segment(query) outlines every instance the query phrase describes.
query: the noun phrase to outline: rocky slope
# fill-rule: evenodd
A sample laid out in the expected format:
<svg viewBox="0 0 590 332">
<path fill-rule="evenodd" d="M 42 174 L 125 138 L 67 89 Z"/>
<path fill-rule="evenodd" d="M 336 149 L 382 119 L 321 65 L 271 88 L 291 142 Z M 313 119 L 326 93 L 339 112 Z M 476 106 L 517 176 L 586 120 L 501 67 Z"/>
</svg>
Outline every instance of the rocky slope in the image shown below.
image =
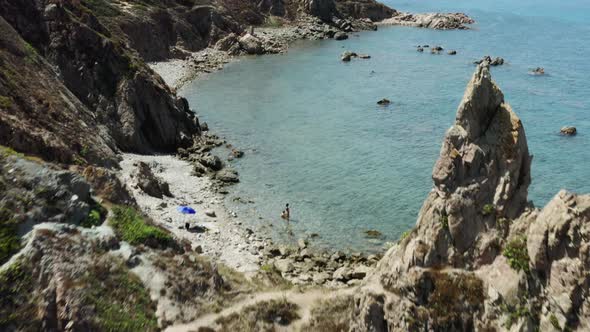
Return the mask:
<svg viewBox="0 0 590 332">
<path fill-rule="evenodd" d="M 192 144 L 192 137 L 200 133 L 198 121 L 189 109 L 186 101 L 175 96 L 159 77 L 152 72 L 124 43 L 113 37 L 113 33 L 100 23 L 94 14 L 78 2 L 53 2 L 38 0 L 15 1 L 3 0 L 0 4 L 0 14 L 22 37 L 28 50 L 42 58 L 36 67 L 52 65 L 56 70 L 35 71 L 41 81 L 59 81 L 69 90 L 56 96 L 64 95 L 70 100 L 69 107 L 74 112 L 85 114 L 91 113 L 92 120 L 85 121 L 91 126 L 103 128 L 103 140 L 111 143 L 109 148 L 146 153 L 156 151 L 174 151 L 177 147 Z M 17 75 L 10 75 L 10 68 L 19 69 L 28 65 L 33 72 L 35 68 L 32 63 L 21 64 L 22 56 L 2 58 L 3 78 L 8 86 L 18 84 Z M 96 136 L 101 132 L 78 124 L 71 128 L 78 133 L 71 138 L 80 140 L 69 144 L 90 148 L 90 136 Z M 59 136 L 59 119 L 38 124 L 40 128 Z M 28 99 L 27 88 L 11 90 L 11 99 Z M 31 131 L 19 129 L 17 124 L 9 129 L 23 132 L 25 136 L 31 135 Z M 14 111 L 23 109 L 18 103 L 13 103 Z M 14 41 L 19 39 L 13 34 L 4 36 Z M 47 89 L 59 89 L 59 83 L 50 85 Z M 23 152 L 34 153 L 28 146 Z M 24 136 L 23 140 L 31 141 L 35 139 Z M 37 109 L 48 106 L 32 105 Z M 10 141 L 1 143 L 12 145 Z"/>
<path fill-rule="evenodd" d="M 448 331 L 489 331 L 506 330 L 517 331 L 588 330 L 590 319 L 590 303 L 587 296 L 590 284 L 590 195 L 579 196 L 562 190 L 543 210 L 536 209 L 527 200 L 531 161 L 522 124 L 491 77 L 488 62 L 479 65 L 467 87 L 454 124 L 447 132 L 432 175 L 434 186 L 423 205 L 414 230 L 387 253 L 356 296 L 353 317 L 355 331 Z"/>
</svg>

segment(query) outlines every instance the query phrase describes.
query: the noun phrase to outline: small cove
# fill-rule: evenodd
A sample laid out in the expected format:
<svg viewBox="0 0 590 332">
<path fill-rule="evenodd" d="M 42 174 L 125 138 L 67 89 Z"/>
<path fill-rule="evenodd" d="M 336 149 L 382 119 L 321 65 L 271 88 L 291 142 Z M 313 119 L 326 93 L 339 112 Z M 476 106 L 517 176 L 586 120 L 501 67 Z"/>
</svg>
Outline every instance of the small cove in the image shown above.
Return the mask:
<svg viewBox="0 0 590 332">
<path fill-rule="evenodd" d="M 561 7 L 550 1 L 514 4 L 502 2 L 493 6 L 463 1 L 428 1 L 413 3 L 386 3 L 397 9 L 411 11 L 464 11 L 478 22 L 471 31 L 439 31 L 402 27 L 382 27 L 376 32 L 362 32 L 345 41 L 301 41 L 292 46 L 288 54 L 245 58 L 228 65 L 224 70 L 188 84 L 180 91 L 210 128 L 246 153 L 244 158 L 229 163 L 240 172 L 241 181 L 228 198 L 229 204 L 254 227 L 268 227 L 280 241 L 293 241 L 315 233 L 319 235 L 314 241 L 320 246 L 369 252 L 379 250 L 385 241 L 393 241 L 413 226 L 422 203 L 431 187 L 430 175 L 445 131 L 452 123 L 464 89 L 474 69 L 473 61 L 487 54 L 504 57 L 508 64 L 492 69 L 492 74 L 525 126 L 530 150 L 533 155 L 533 180 L 528 197 L 541 207 L 561 188 L 583 193 L 590 192 L 590 167 L 585 163 L 590 157 L 590 85 L 587 80 L 590 66 L 586 58 L 590 50 L 589 6 L 577 1 Z M 440 45 L 458 52 L 455 56 L 418 53 L 414 47 L 420 44 Z M 345 49 L 370 54 L 372 59 L 341 63 L 338 57 Z M 288 226 L 277 217 L 287 201 L 292 205 L 294 219 Z M 561 137 L 557 133 L 562 125 L 575 125 L 580 133 L 574 137 Z M 529 75 L 527 71 L 536 66 L 544 66 L 548 75 L 540 77 Z M 385 235 L 383 239 L 366 239 L 364 232 L 373 228 Z M 375 105 L 382 97 L 393 101 L 387 108 Z M 233 202 L 236 195 L 254 203 Z"/>
</svg>

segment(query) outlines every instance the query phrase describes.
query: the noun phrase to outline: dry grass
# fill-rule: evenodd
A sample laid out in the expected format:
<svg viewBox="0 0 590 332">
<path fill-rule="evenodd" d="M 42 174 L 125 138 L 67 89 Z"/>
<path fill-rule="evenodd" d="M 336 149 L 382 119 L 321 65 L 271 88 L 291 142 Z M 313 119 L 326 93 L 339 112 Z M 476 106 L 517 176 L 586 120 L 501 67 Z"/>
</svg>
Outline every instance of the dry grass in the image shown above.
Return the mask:
<svg viewBox="0 0 590 332">
<path fill-rule="evenodd" d="M 280 300 L 273 300 L 260 302 L 245 308 L 240 312 L 216 319 L 216 322 L 220 327 L 218 331 L 223 332 L 230 332 L 239 331 L 243 332 L 266 331 L 275 331 L 275 325 L 288 326 L 292 322 L 300 318 L 297 312 L 298 306 L 290 302 L 284 298 Z"/>
<path fill-rule="evenodd" d="M 354 300 L 352 296 L 344 296 L 326 300 L 322 300 L 315 305 L 311 312 L 310 322 L 301 329 L 307 331 L 343 332 L 346 332 L 350 330 L 350 324 L 354 306 Z"/>
</svg>

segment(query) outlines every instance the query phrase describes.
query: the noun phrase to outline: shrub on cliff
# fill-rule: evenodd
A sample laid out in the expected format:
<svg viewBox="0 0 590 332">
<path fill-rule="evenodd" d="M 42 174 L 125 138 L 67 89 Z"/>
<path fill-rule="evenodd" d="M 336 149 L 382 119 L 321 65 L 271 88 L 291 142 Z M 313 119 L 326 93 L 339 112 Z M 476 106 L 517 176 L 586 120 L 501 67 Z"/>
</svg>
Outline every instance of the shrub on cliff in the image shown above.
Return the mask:
<svg viewBox="0 0 590 332">
<path fill-rule="evenodd" d="M 112 226 L 119 237 L 132 245 L 138 245 L 142 244 L 154 248 L 163 248 L 172 247 L 176 244 L 171 234 L 165 230 L 156 226 L 149 224 L 144 219 L 134 208 L 118 206 L 113 208 L 113 216 L 109 222 L 110 226 Z"/>
</svg>

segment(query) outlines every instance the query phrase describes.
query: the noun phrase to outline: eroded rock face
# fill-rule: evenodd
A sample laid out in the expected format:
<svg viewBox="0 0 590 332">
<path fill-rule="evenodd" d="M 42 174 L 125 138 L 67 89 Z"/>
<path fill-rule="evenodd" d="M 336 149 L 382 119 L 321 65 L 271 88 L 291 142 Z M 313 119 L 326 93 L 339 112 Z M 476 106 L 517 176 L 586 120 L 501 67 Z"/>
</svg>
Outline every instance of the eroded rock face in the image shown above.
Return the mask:
<svg viewBox="0 0 590 332">
<path fill-rule="evenodd" d="M 186 100 L 177 98 L 161 79 L 156 75 L 123 43 L 88 10 L 78 2 L 61 2 L 57 4 L 51 4 L 43 0 L 33 0 L 19 1 L 9 0 L 9 5 L 0 7 L 0 13 L 38 53 L 55 66 L 64 85 L 83 105 L 91 111 L 96 122 L 107 130 L 118 148 L 127 151 L 146 153 L 157 151 L 174 151 L 180 146 L 189 146 L 192 142 L 192 138 L 200 133 L 197 119 L 189 109 Z"/>
<path fill-rule="evenodd" d="M 479 65 L 466 89 L 464 97 L 458 110 L 455 124 L 447 131 L 440 154 L 433 171 L 434 186 L 420 212 L 415 229 L 388 252 L 366 280 L 356 298 L 353 331 L 453 330 L 458 331 L 486 330 L 586 330 L 589 323 L 589 303 L 585 296 L 590 290 L 590 195 L 581 196 L 562 191 L 542 210 L 534 209 L 527 201 L 531 161 L 522 124 L 505 100 L 503 94 L 490 77 L 488 61 Z"/>
</svg>

